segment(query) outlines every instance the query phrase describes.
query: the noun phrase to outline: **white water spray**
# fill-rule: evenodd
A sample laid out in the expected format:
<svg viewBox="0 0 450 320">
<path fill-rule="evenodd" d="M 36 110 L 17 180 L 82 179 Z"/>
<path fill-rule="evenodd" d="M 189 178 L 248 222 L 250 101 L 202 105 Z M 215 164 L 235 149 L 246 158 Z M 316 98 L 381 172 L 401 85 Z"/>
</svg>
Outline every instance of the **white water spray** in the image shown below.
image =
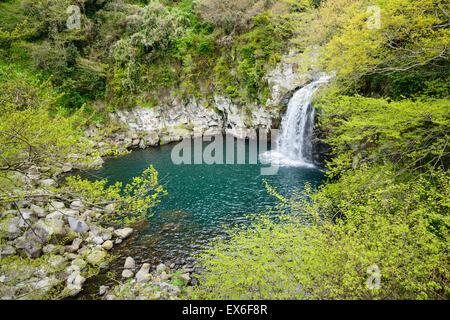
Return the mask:
<svg viewBox="0 0 450 320">
<path fill-rule="evenodd" d="M 314 118 L 315 116 L 314 109 L 311 104 L 312 97 L 318 88 L 320 84 L 326 83 L 330 77 L 328 76 L 323 76 L 318 79 L 296 91 L 288 104 L 286 113 L 282 121 L 280 134 L 277 140 L 277 149 L 273 150 L 260 155 L 260 160 L 264 163 L 270 163 L 282 166 L 304 166 L 313 167 L 312 150 L 312 141 L 311 139 L 314 126 Z"/>
</svg>

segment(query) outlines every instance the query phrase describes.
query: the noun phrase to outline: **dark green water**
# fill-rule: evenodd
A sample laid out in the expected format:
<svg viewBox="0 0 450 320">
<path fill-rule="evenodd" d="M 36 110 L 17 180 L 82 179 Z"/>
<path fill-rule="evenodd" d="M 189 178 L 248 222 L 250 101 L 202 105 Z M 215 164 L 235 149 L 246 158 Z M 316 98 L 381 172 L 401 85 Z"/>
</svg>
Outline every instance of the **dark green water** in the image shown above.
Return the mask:
<svg viewBox="0 0 450 320">
<path fill-rule="evenodd" d="M 151 163 L 159 173 L 160 182 L 165 185 L 168 195 L 162 198 L 162 202 L 153 209 L 154 215 L 150 218 L 149 225 L 135 238 L 127 243 L 124 255 L 131 255 L 139 260 L 155 264 L 164 261 L 172 261 L 182 258 L 189 260 L 190 255 L 197 252 L 214 237 L 225 235 L 223 227 L 246 223 L 245 215 L 266 212 L 276 204 L 276 199 L 266 191 L 263 179 L 265 179 L 283 195 L 288 196 L 295 190 L 301 190 L 307 181 L 315 188 L 323 182 L 323 172 L 316 168 L 292 167 L 281 167 L 276 175 L 269 176 L 260 174 L 262 164 L 204 165 L 174 165 L 171 160 L 171 151 L 175 144 L 160 147 L 137 151 L 123 157 L 107 160 L 102 169 L 84 173 L 85 178 L 107 178 L 112 183 L 119 181 L 126 183 L 130 182 L 132 177 L 140 175 Z M 246 149 L 248 154 L 248 141 Z"/>
</svg>

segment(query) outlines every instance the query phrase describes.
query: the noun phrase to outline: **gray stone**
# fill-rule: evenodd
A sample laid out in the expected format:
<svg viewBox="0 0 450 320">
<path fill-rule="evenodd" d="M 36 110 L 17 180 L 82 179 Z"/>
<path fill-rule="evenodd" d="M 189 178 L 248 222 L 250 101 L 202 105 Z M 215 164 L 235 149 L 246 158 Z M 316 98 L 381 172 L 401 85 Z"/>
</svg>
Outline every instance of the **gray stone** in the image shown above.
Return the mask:
<svg viewBox="0 0 450 320">
<path fill-rule="evenodd" d="M 131 257 L 127 257 L 125 261 L 124 268 L 127 269 L 135 269 L 136 265 L 135 264 L 135 260 Z"/>
<path fill-rule="evenodd" d="M 45 217 L 46 213 L 45 215 L 45 210 L 42 208 L 34 204 L 31 205 L 31 210 L 40 218 L 41 218 Z"/>
<path fill-rule="evenodd" d="M 13 246 L 9 245 L 3 245 L 1 246 L 0 247 L 0 258 L 1 258 L 13 255 L 17 252 L 16 251 Z"/>
<path fill-rule="evenodd" d="M 62 209 L 66 208 L 65 207 L 64 203 L 56 201 L 51 201 L 49 207 L 51 212 L 52 211 Z"/>
<path fill-rule="evenodd" d="M 106 286 L 102 285 L 101 287 L 100 285 L 99 291 L 99 295 L 104 295 L 108 289 L 110 287 Z"/>
<path fill-rule="evenodd" d="M 126 228 L 114 230 L 114 234 L 121 239 L 125 239 L 131 235 L 133 231 L 133 229 L 128 227 Z"/>
<path fill-rule="evenodd" d="M 124 269 L 122 273 L 122 277 L 126 279 L 134 277 L 133 276 L 133 272 L 129 269 Z"/>
<path fill-rule="evenodd" d="M 105 241 L 102 245 L 102 247 L 106 250 L 111 250 L 113 247 L 113 242 L 110 240 Z"/>
<path fill-rule="evenodd" d="M 150 264 L 145 262 L 137 273 L 135 279 L 139 282 L 147 282 L 151 279 L 151 275 L 149 273 L 150 268 Z"/>
<path fill-rule="evenodd" d="M 103 260 L 106 256 L 106 251 L 100 248 L 97 248 L 89 254 L 88 253 L 87 260 L 88 262 L 93 265 L 99 265 Z"/>
<path fill-rule="evenodd" d="M 0 236 L 10 240 L 12 240 L 18 237 L 21 233 L 21 229 L 22 229 L 19 217 L 8 217 L 10 218 L 4 220 L 0 222 Z"/>
<path fill-rule="evenodd" d="M 49 244 L 45 246 L 44 245 L 43 249 L 42 249 L 45 254 L 48 254 L 56 251 L 57 249 L 57 247 L 56 246 L 52 244 Z"/>
<path fill-rule="evenodd" d="M 45 230 L 48 235 L 48 239 L 52 238 L 56 241 L 60 241 L 63 237 L 67 235 L 67 233 L 62 220 L 50 219 L 44 218 L 46 219 L 41 219 L 37 222 L 36 227 L 40 228 L 44 230 Z"/>
<path fill-rule="evenodd" d="M 102 237 L 98 236 L 92 238 L 92 242 L 98 245 L 102 245 L 104 241 Z"/>
<path fill-rule="evenodd" d="M 86 223 L 79 219 L 78 218 L 68 217 L 69 227 L 70 225 L 71 230 L 72 230 L 78 233 L 83 233 L 89 230 L 89 226 Z"/>
<path fill-rule="evenodd" d="M 35 287 L 38 291 L 39 289 L 40 294 L 46 294 L 59 282 L 54 278 L 47 277 L 37 282 Z"/>
<path fill-rule="evenodd" d="M 40 186 L 43 187 L 57 187 L 58 185 L 54 179 L 45 179 L 40 181 Z"/>
<path fill-rule="evenodd" d="M 162 292 L 167 292 L 171 295 L 175 296 L 179 294 L 181 291 L 182 290 L 178 287 L 169 283 L 163 282 L 160 283 L 160 288 Z"/>
<path fill-rule="evenodd" d="M 82 210 L 84 207 L 84 205 L 82 201 L 76 200 L 71 203 L 70 208 L 76 210 Z"/>
<path fill-rule="evenodd" d="M 81 258 L 77 258 L 72 261 L 72 266 L 76 266 L 78 270 L 82 270 L 87 264 L 86 261 Z"/>
<path fill-rule="evenodd" d="M 62 220 L 63 218 L 63 214 L 62 212 L 58 210 L 59 211 L 54 211 L 48 214 L 46 217 L 48 219 Z"/>
<path fill-rule="evenodd" d="M 80 238 L 75 238 L 70 246 L 67 246 L 67 250 L 72 253 L 77 251 L 77 249 L 78 251 L 82 242 L 82 239 Z"/>
<path fill-rule="evenodd" d="M 157 273 L 160 273 L 168 271 L 168 269 L 166 265 L 162 263 L 158 265 L 156 269 Z"/>
<path fill-rule="evenodd" d="M 27 256 L 31 258 L 35 258 L 40 257 L 42 252 L 41 250 L 44 243 L 48 241 L 49 235 L 48 231 L 41 227 L 32 227 L 34 228 L 25 232 L 21 237 L 16 240 L 16 247 L 19 249 L 24 249 Z"/>
</svg>

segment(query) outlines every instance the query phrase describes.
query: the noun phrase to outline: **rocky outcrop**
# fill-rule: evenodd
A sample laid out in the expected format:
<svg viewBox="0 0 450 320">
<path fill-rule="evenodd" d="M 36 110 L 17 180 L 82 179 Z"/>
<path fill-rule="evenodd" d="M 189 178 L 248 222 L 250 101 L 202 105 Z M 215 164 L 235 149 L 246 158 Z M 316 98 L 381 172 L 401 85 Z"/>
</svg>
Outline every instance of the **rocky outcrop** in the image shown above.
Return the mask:
<svg viewBox="0 0 450 320">
<path fill-rule="evenodd" d="M 106 267 L 109 259 L 107 252 L 117 243 L 130 236 L 134 230 L 129 228 L 115 230 L 111 227 L 102 227 L 98 222 L 98 216 L 107 215 L 110 210 L 90 207 L 80 199 L 74 198 L 70 200 L 57 201 L 45 196 L 39 197 L 43 190 L 35 189 L 37 196 L 17 201 L 15 205 L 3 204 L 0 210 L 0 257 L 2 261 L 0 268 L 0 299 L 31 299 L 54 298 L 56 293 L 58 298 L 77 295 L 83 289 L 83 285 L 87 278 L 93 275 L 93 271 Z M 40 168 L 36 167 L 29 171 L 36 175 L 36 180 L 44 182 L 33 184 L 44 188 L 50 188 L 57 185 L 56 179 L 50 179 L 42 174 Z M 20 257 L 27 259 L 33 259 L 33 263 L 22 263 Z"/>
<path fill-rule="evenodd" d="M 99 288 L 99 295 L 103 295 L 105 300 L 158 300 L 165 299 L 169 300 L 184 299 L 183 292 L 188 285 L 192 285 L 193 278 L 191 276 L 192 269 L 187 265 L 175 269 L 175 265 L 167 266 L 164 264 L 159 264 L 153 272 L 150 272 L 150 264 L 144 263 L 134 277 L 133 271 L 125 264 L 122 276 L 126 281 L 111 288 L 103 286 Z"/>
<path fill-rule="evenodd" d="M 130 141 L 132 147 L 141 148 L 165 144 L 175 141 L 179 141 L 184 137 L 195 135 L 229 134 L 241 139 L 250 138 L 255 138 L 255 130 L 278 128 L 283 110 L 282 106 L 286 105 L 295 90 L 310 80 L 309 76 L 300 77 L 296 72 L 295 68 L 296 64 L 294 60 L 296 53 L 292 52 L 284 57 L 279 65 L 267 74 L 267 79 L 271 93 L 271 98 L 263 105 L 254 104 L 240 105 L 233 102 L 229 97 L 215 94 L 211 99 L 197 99 L 193 97 L 187 101 L 183 101 L 179 98 L 170 95 L 158 101 L 159 105 L 151 108 L 139 106 L 129 110 L 120 110 L 110 116 L 114 119 L 126 125 L 135 134 Z"/>
</svg>

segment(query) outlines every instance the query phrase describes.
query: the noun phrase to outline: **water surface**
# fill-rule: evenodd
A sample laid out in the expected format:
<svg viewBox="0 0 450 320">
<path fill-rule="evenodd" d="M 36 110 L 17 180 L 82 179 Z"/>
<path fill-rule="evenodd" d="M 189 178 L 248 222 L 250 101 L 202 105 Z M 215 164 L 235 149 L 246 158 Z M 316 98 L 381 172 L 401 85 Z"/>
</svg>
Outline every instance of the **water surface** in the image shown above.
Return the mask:
<svg viewBox="0 0 450 320">
<path fill-rule="evenodd" d="M 315 188 L 323 182 L 323 173 L 319 168 L 303 167 L 280 167 L 277 174 L 269 176 L 261 174 L 261 168 L 269 165 L 260 164 L 223 164 L 208 165 L 204 164 L 174 165 L 171 160 L 171 152 L 174 144 L 136 151 L 128 155 L 106 161 L 103 168 L 82 174 L 90 179 L 107 178 L 111 184 L 120 181 L 125 184 L 131 182 L 132 177 L 139 176 L 151 163 L 159 173 L 160 182 L 164 185 L 169 194 L 162 198 L 162 202 L 152 209 L 154 214 L 150 219 L 149 223 L 140 234 L 126 245 L 130 255 L 138 255 L 146 262 L 156 264 L 162 261 L 171 261 L 182 258 L 188 259 L 191 254 L 199 252 L 213 237 L 225 235 L 224 226 L 246 223 L 245 215 L 265 213 L 276 204 L 276 199 L 267 192 L 263 179 L 265 179 L 283 195 L 288 196 L 296 190 L 302 190 L 307 181 Z M 248 142 L 246 142 L 246 149 L 248 154 Z M 208 145 L 210 141 L 203 144 Z"/>
</svg>

